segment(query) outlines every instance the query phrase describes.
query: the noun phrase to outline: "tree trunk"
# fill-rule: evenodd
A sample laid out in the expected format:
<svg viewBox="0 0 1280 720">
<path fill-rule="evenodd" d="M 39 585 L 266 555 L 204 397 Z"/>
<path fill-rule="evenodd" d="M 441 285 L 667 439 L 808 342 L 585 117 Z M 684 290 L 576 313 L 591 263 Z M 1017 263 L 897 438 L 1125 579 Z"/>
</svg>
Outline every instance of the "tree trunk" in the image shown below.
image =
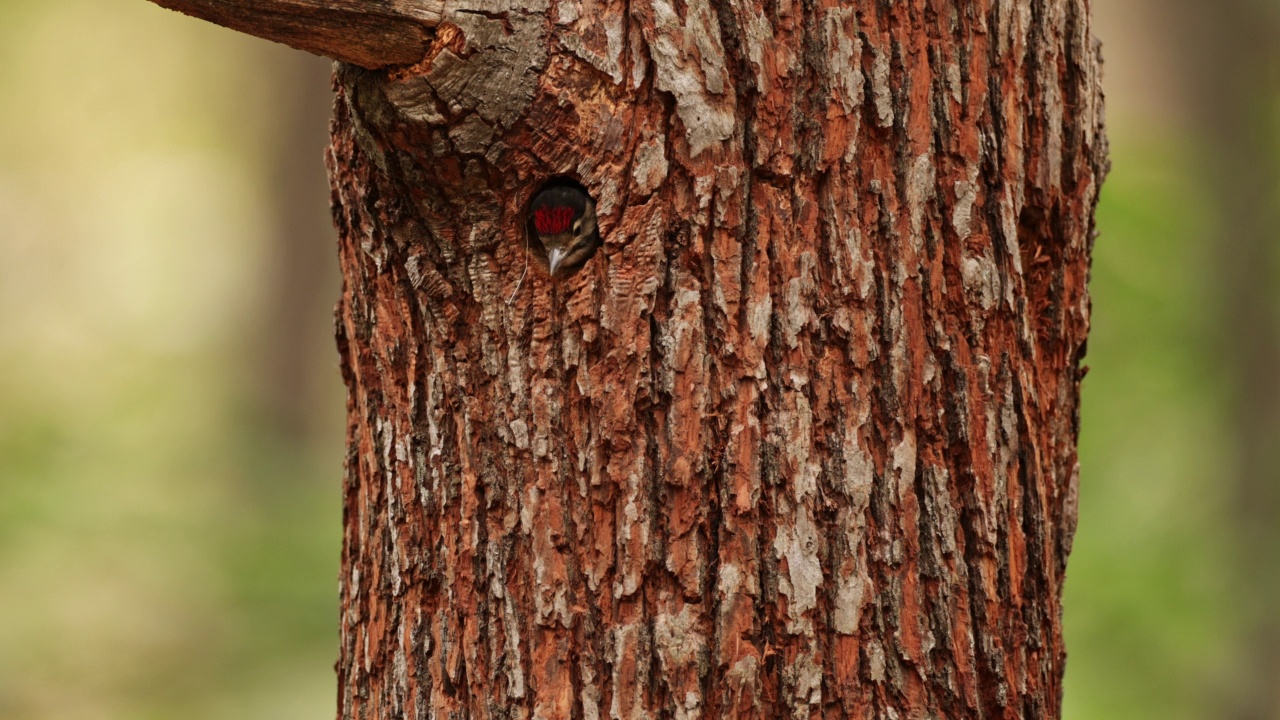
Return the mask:
<svg viewBox="0 0 1280 720">
<path fill-rule="evenodd" d="M 1098 58 L 1085 0 L 964 1 L 669 0 L 449 0 L 418 63 L 382 71 L 340 66 L 330 162 L 344 289 L 338 312 L 339 345 L 349 394 L 339 687 L 341 718 L 1058 718 L 1064 660 L 1059 601 L 1076 515 L 1078 397 L 1090 305 L 1086 289 L 1094 205 L 1105 165 Z M 604 246 L 576 275 L 550 280 L 523 231 L 529 197 L 557 176 L 578 181 L 596 198 Z"/>
</svg>

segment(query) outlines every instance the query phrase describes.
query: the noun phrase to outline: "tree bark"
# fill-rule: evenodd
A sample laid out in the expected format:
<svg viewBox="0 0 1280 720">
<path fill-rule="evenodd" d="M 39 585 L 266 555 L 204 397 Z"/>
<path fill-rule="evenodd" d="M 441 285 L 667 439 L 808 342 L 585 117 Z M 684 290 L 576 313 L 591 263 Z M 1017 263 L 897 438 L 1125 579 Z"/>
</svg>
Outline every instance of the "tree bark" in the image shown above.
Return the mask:
<svg viewBox="0 0 1280 720">
<path fill-rule="evenodd" d="M 422 61 L 385 72 L 341 66 L 329 159 L 344 285 L 338 312 L 339 347 L 349 392 L 339 685 L 340 718 L 1058 718 L 1064 661 L 1059 598 L 1076 518 L 1078 399 L 1090 305 L 1086 288 L 1094 206 L 1105 165 L 1098 58 L 1086 0 L 925 1 L 653 0 L 450 0 Z M 596 198 L 604 246 L 578 274 L 553 282 L 530 256 L 523 208 L 545 181 L 576 179 Z"/>
<path fill-rule="evenodd" d="M 345 283 L 339 324 L 350 411 L 340 673 L 341 717 L 1057 717 L 1064 660 L 1059 600 L 1075 517 L 1077 403 L 1088 312 L 1086 287 L 1092 211 L 1103 166 L 1098 61 L 1085 2 L 782 4 L 755 2 L 543 3 L 506 1 L 471 10 L 455 4 L 424 63 L 396 74 L 341 70 L 331 159 Z M 539 184 L 556 174 L 577 178 L 597 197 L 605 246 L 580 274 L 556 283 L 528 263 L 522 209 Z"/>
</svg>

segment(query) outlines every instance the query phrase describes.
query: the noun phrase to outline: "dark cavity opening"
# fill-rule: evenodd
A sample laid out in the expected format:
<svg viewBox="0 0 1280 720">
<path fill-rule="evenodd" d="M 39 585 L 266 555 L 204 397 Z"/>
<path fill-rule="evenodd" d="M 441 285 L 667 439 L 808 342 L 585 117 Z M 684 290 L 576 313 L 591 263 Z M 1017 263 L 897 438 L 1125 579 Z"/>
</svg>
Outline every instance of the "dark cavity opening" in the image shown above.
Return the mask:
<svg viewBox="0 0 1280 720">
<path fill-rule="evenodd" d="M 544 245 L 535 225 L 533 205 L 536 199 L 546 191 L 556 188 L 565 188 L 579 192 L 588 198 L 593 209 L 595 205 L 595 198 L 585 185 L 572 177 L 564 176 L 554 176 L 544 181 L 526 200 L 523 210 L 528 251 L 532 254 L 544 271 L 549 271 L 548 248 Z M 597 226 L 593 247 L 580 260 L 569 267 L 561 267 L 555 274 L 555 278 L 564 278 L 576 273 L 593 257 L 600 244 L 599 231 Z"/>
</svg>

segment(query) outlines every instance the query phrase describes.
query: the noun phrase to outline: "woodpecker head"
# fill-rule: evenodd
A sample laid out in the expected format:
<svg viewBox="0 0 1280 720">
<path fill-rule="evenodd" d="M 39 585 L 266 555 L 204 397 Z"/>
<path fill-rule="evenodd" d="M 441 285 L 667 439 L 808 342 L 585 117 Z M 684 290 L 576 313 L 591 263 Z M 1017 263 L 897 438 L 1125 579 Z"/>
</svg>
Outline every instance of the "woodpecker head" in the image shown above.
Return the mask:
<svg viewBox="0 0 1280 720">
<path fill-rule="evenodd" d="M 540 191 L 530 204 L 529 231 L 537 237 L 546 253 L 545 257 L 550 274 L 554 277 L 558 272 L 566 273 L 579 267 L 592 257 L 600 243 L 594 202 L 584 191 L 572 186 L 555 186 Z"/>
</svg>

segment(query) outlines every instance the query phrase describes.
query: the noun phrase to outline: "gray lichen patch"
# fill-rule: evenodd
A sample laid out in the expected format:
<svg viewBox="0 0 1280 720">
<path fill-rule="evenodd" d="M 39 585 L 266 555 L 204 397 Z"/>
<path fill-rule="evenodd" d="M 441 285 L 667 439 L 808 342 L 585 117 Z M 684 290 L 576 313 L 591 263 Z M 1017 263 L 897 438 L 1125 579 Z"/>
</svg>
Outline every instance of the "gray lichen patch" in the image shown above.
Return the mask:
<svg viewBox="0 0 1280 720">
<path fill-rule="evenodd" d="M 747 58 L 755 69 L 755 86 L 761 92 L 766 94 L 769 90 L 769 76 L 765 61 L 765 50 L 774 40 L 774 32 L 765 13 L 754 8 L 743 8 L 747 15 L 744 30 L 744 41 L 746 48 Z"/>
<path fill-rule="evenodd" d="M 884 52 L 872 47 L 873 58 L 872 77 L 872 91 L 876 113 L 877 126 L 882 127 L 891 127 L 895 118 L 892 95 L 889 84 L 890 78 L 890 65 L 888 56 Z"/>
<path fill-rule="evenodd" d="M 779 576 L 779 592 L 787 596 L 787 631 L 794 634 L 808 634 L 812 632 L 812 623 L 803 615 L 816 607 L 817 599 L 817 589 L 823 585 L 823 572 L 818 556 L 818 528 L 806 507 L 797 512 L 794 526 L 780 525 L 774 544 L 774 550 L 778 558 L 786 561 L 787 573 Z"/>
<path fill-rule="evenodd" d="M 864 77 L 861 70 L 860 59 L 862 52 L 862 42 L 855 32 L 846 31 L 846 26 L 851 24 L 856 31 L 857 23 L 855 9 L 851 7 L 845 8 L 832 8 L 826 12 L 823 19 L 825 38 L 830 55 L 828 62 L 828 70 L 838 91 L 835 95 L 845 112 L 852 113 L 864 100 Z"/>
<path fill-rule="evenodd" d="M 918 253 L 923 246 L 922 227 L 926 202 L 934 196 L 936 171 L 931 157 L 925 153 L 916 157 L 910 169 L 906 191 L 913 244 Z"/>
<path fill-rule="evenodd" d="M 967 296 L 985 312 L 991 310 L 995 305 L 999 292 L 1000 280 L 999 273 L 991 253 L 991 248 L 987 247 L 982 255 L 963 257 L 961 264 L 962 280 Z"/>
<path fill-rule="evenodd" d="M 654 637 L 658 658 L 665 673 L 669 676 L 685 668 L 696 666 L 704 663 L 707 650 L 707 639 L 699 630 L 700 613 L 695 606 L 686 604 L 682 606 L 678 614 L 661 613 L 657 615 L 654 625 Z"/>
<path fill-rule="evenodd" d="M 794 720 L 805 720 L 813 715 L 810 707 L 822 704 L 823 667 L 813 653 L 805 653 L 784 668 L 782 674 L 784 698 L 783 703 L 790 711 L 790 717 Z"/>
<path fill-rule="evenodd" d="M 609 717 L 618 720 L 648 720 L 652 716 L 646 711 L 645 684 L 633 681 L 633 677 L 647 677 L 652 670 L 650 661 L 652 641 L 647 625 L 642 622 L 620 624 L 611 630 L 606 649 L 609 654 L 609 665 L 612 669 L 612 685 L 614 689 L 609 711 Z"/>
<path fill-rule="evenodd" d="M 657 135 L 649 139 L 642 141 L 636 151 L 634 160 L 633 177 L 636 183 L 636 189 L 642 194 L 648 194 L 652 192 L 666 179 L 668 168 L 668 162 L 666 156 L 664 139 L 662 135 Z"/>
<path fill-rule="evenodd" d="M 856 633 L 860 622 L 863 605 L 867 589 L 867 579 L 860 574 L 838 577 L 835 601 L 833 611 L 833 626 L 837 633 L 844 635 L 852 635 Z"/>
<path fill-rule="evenodd" d="M 951 218 L 953 227 L 961 240 L 967 239 L 971 233 L 971 228 L 973 209 L 977 196 L 977 167 L 971 167 L 967 180 L 955 182 L 955 191 L 956 199 Z"/>
<path fill-rule="evenodd" d="M 858 436 L 862 421 L 859 421 L 858 426 L 847 430 L 842 448 L 845 472 L 839 476 L 840 482 L 839 488 L 853 503 L 853 507 L 860 511 L 867 506 L 875 477 L 874 461 L 866 450 L 862 449 Z"/>
<path fill-rule="evenodd" d="M 893 451 L 892 463 L 897 476 L 896 480 L 899 502 L 903 501 L 911 490 L 915 481 L 917 462 L 917 444 L 914 430 L 909 429 L 904 432 L 900 441 Z"/>
<path fill-rule="evenodd" d="M 658 88 L 674 95 L 677 114 L 684 125 L 691 156 L 696 158 L 702 151 L 728 140 L 733 134 L 735 119 L 730 99 L 726 97 L 726 75 L 718 21 L 707 0 L 691 0 L 687 3 L 686 16 L 681 18 L 670 3 L 663 0 L 653 2 L 656 35 L 649 44 L 656 71 Z"/>
</svg>

